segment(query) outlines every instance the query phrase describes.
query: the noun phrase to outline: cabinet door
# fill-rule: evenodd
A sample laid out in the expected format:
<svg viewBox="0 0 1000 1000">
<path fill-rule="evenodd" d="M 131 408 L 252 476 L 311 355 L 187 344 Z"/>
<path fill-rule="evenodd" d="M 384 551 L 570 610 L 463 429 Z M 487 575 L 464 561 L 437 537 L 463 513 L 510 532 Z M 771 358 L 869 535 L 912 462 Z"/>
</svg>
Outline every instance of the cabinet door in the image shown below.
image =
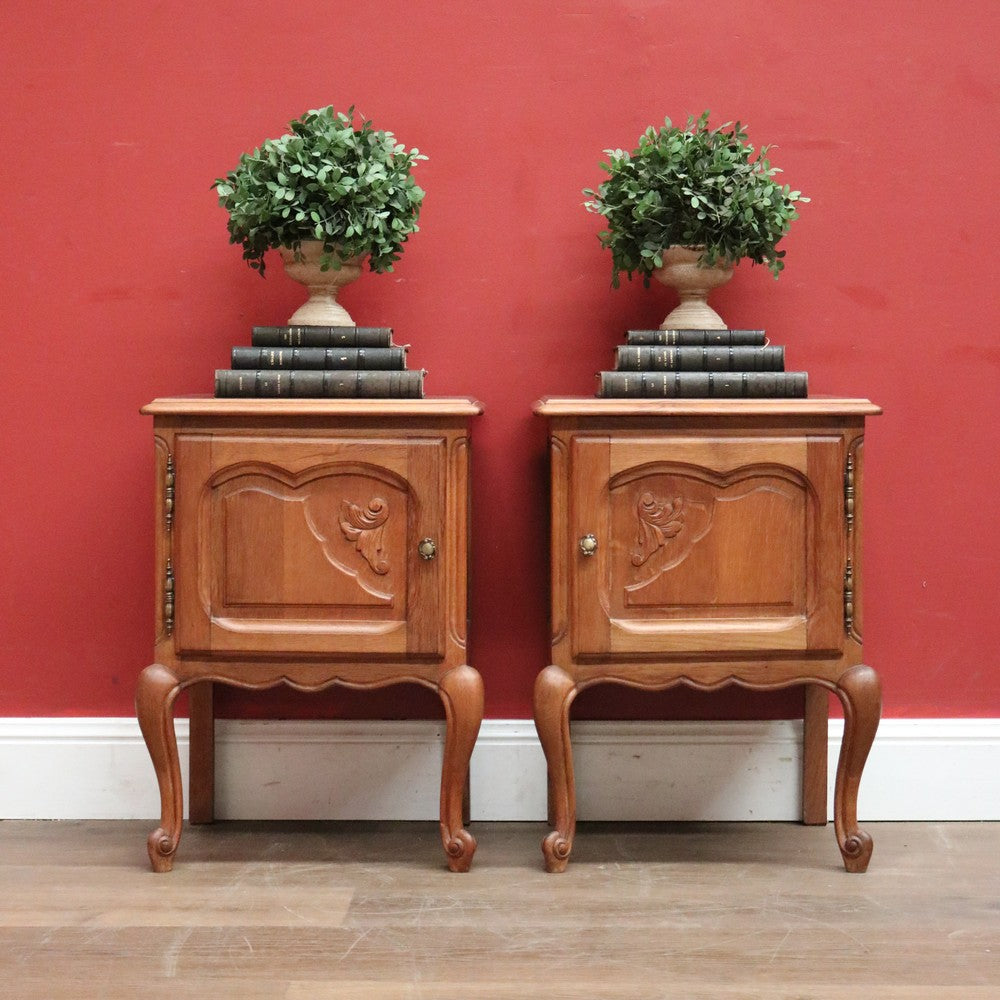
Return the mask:
<svg viewBox="0 0 1000 1000">
<path fill-rule="evenodd" d="M 219 653 L 274 655 L 318 654 L 331 655 L 442 656 L 444 595 L 441 558 L 425 559 L 418 554 L 419 541 L 427 536 L 441 545 L 444 510 L 445 442 L 440 438 L 220 436 L 187 434 L 176 440 L 175 649 L 180 654 Z"/>
<path fill-rule="evenodd" d="M 844 530 L 843 525 L 843 445 L 840 436 L 752 437 L 702 436 L 576 436 L 570 447 L 570 588 L 572 613 L 572 649 L 574 656 L 665 656 L 746 653 L 765 655 L 834 653 L 843 647 Z M 592 555 L 584 555 L 577 540 L 592 533 L 598 544 Z"/>
</svg>

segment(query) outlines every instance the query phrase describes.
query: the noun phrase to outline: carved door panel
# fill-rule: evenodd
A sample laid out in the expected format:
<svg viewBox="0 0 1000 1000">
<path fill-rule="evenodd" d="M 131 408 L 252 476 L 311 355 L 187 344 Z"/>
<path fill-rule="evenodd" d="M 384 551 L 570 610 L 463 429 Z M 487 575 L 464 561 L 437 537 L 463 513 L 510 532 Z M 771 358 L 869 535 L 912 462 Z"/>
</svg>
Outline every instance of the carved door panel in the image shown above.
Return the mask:
<svg viewBox="0 0 1000 1000">
<path fill-rule="evenodd" d="M 771 655 L 837 651 L 843 646 L 843 588 L 845 561 L 843 522 L 843 449 L 840 437 L 605 437 L 577 435 L 571 445 L 571 597 L 573 609 L 573 655 L 720 655 L 737 652 Z M 597 547 L 587 556 L 577 540 L 593 534 Z"/>
<path fill-rule="evenodd" d="M 417 546 L 425 536 L 440 541 L 444 502 L 445 443 L 439 438 L 294 437 L 179 435 L 176 442 L 176 546 L 175 585 L 178 607 L 175 647 L 180 654 L 208 653 L 438 656 L 443 654 L 443 578 L 440 559 L 421 559 Z"/>
</svg>

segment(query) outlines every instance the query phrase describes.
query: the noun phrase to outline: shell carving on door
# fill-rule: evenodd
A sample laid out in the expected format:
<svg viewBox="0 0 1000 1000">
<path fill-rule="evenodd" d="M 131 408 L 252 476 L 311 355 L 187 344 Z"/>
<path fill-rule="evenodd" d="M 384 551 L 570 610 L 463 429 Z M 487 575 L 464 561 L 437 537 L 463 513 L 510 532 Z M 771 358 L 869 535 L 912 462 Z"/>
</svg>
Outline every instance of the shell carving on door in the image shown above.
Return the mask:
<svg viewBox="0 0 1000 1000">
<path fill-rule="evenodd" d="M 383 575 L 389 572 L 390 567 L 387 560 L 383 542 L 385 525 L 389 517 L 389 504 L 383 497 L 373 497 L 364 509 L 346 499 L 341 501 L 340 528 L 346 538 L 355 543 L 356 549 L 364 558 L 375 573 Z"/>
</svg>

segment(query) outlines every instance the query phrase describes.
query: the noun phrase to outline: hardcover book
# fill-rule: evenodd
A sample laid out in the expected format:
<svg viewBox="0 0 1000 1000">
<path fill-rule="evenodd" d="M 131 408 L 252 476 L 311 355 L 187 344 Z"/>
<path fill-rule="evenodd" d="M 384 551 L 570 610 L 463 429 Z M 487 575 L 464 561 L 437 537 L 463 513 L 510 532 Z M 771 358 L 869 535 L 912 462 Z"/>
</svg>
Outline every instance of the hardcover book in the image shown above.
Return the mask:
<svg viewBox="0 0 1000 1000">
<path fill-rule="evenodd" d="M 627 330 L 626 335 L 626 343 L 636 345 L 691 346 L 762 346 L 766 344 L 765 330 L 715 329 L 706 330 L 688 329 L 677 329 L 671 330 L 655 329 L 653 330 Z"/>
<path fill-rule="evenodd" d="M 420 398 L 424 396 L 423 383 L 425 374 L 424 370 L 382 371 L 356 371 L 289 369 L 267 369 L 263 370 L 217 370 L 215 374 L 215 397 L 361 398 Z"/>
<path fill-rule="evenodd" d="M 251 332 L 251 345 L 261 347 L 388 347 L 392 344 L 392 329 L 349 326 L 254 326 Z"/>
<path fill-rule="evenodd" d="M 707 347 L 685 346 L 676 347 L 627 345 L 616 348 L 616 371 L 782 371 L 784 367 L 784 348 L 779 346 L 719 346 Z"/>
<path fill-rule="evenodd" d="M 632 372 L 612 371 L 599 373 L 599 396 L 617 398 L 734 398 L 807 397 L 807 372 Z"/>
<path fill-rule="evenodd" d="M 368 370 L 400 370 L 406 368 L 406 347 L 295 348 L 235 347 L 231 351 L 231 368 L 236 369 L 345 369 Z"/>
</svg>

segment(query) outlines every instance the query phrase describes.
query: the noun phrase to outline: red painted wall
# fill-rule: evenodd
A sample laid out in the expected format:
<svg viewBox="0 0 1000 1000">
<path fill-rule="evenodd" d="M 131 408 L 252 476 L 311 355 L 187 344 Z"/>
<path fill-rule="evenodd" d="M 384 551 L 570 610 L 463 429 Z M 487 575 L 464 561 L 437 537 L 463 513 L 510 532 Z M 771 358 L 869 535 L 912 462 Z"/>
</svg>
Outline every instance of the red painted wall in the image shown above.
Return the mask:
<svg viewBox="0 0 1000 1000">
<path fill-rule="evenodd" d="M 1000 15 L 993 0 L 899 5 L 628 0 L 546 5 L 533 0 L 489 0 L 463 5 L 391 0 L 335 8 L 318 0 L 266 5 L 124 0 L 96 12 L 58 0 L 44 6 L 10 5 L 4 17 L 0 113 L 3 141 L 3 382 L 0 715 L 128 715 L 137 671 L 150 659 L 152 609 L 152 427 L 137 409 L 157 395 L 211 392 L 213 372 L 256 323 L 283 323 L 300 296 L 277 268 L 262 282 L 231 247 L 209 183 L 248 149 L 309 107 L 353 105 L 431 157 L 417 172 L 428 193 L 421 225 L 394 276 L 367 275 L 343 297 L 359 323 L 393 325 L 434 394 L 474 394 L 487 407 L 475 430 L 472 660 L 485 676 L 491 717 L 527 717 L 533 676 L 547 661 L 546 435 L 530 404 L 542 394 L 590 394 L 627 326 L 656 326 L 672 303 L 666 289 L 609 288 L 610 262 L 594 238 L 601 222 L 582 209 L 582 188 L 600 183 L 603 148 L 633 145 L 646 124 L 711 109 L 715 123 L 739 117 L 811 200 L 787 240 L 788 269 L 777 283 L 761 268 L 742 267 L 716 303 L 732 326 L 765 326 L 795 367 L 809 370 L 813 393 L 867 396 L 886 407 L 867 439 L 867 653 L 884 677 L 886 714 L 898 716 L 1000 716 L 1000 529 L 993 502 L 1000 477 L 1000 344 L 995 253 Z M 404 695 L 240 696 L 225 703 L 229 711 L 426 715 L 437 710 L 431 697 L 415 690 Z M 669 715 L 781 713 L 789 701 L 669 694 L 644 699 L 594 692 L 580 711 Z"/>
</svg>

